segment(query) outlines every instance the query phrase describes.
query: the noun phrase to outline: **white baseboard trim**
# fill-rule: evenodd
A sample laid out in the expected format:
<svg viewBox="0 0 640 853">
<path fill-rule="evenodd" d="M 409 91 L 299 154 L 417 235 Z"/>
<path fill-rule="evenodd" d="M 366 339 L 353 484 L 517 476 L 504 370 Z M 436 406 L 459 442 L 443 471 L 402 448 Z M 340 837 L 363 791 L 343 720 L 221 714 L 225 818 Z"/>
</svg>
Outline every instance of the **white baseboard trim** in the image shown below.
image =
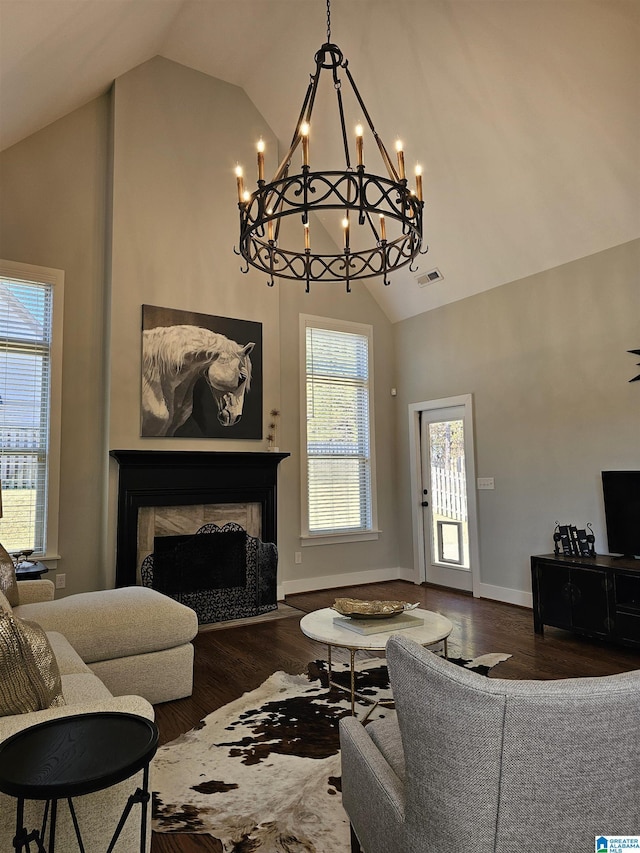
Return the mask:
<svg viewBox="0 0 640 853">
<path fill-rule="evenodd" d="M 533 609 L 532 593 L 523 591 L 484 583 L 480 583 L 478 591 L 481 598 L 485 598 L 501 602 L 512 604 Z"/>
<path fill-rule="evenodd" d="M 397 566 L 391 568 L 367 570 L 342 574 L 316 577 L 286 581 L 278 585 L 278 599 L 281 600 L 281 588 L 285 595 L 349 586 L 395 580 L 406 580 L 414 583 L 414 572 Z"/>
<path fill-rule="evenodd" d="M 419 585 L 422 582 L 416 578 L 416 572 L 412 569 L 407 568 L 403 567 L 398 567 L 397 571 L 398 573 L 397 578 L 403 580 Z"/>
<path fill-rule="evenodd" d="M 384 569 L 367 570 L 342 574 L 284 581 L 277 584 L 277 599 L 284 602 L 286 595 L 364 584 L 396 580 L 402 580 L 412 583 L 420 583 L 416 579 L 414 570 L 403 567 L 392 567 Z M 479 597 L 516 605 L 532 609 L 533 605 L 531 593 L 481 582 L 478 589 Z"/>
</svg>

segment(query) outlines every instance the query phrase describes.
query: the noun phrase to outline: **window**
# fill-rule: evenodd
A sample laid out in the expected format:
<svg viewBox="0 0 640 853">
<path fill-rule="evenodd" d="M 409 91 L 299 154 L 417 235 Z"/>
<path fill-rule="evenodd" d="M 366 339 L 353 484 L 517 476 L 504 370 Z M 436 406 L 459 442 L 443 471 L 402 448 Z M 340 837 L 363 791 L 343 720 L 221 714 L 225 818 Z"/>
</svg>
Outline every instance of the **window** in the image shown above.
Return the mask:
<svg viewBox="0 0 640 853">
<path fill-rule="evenodd" d="M 8 551 L 32 550 L 38 557 L 57 558 L 61 344 L 61 328 L 63 275 L 60 271 L 0 261 L 0 477 L 3 493 L 3 516 L 0 520 L 0 540 Z"/>
<path fill-rule="evenodd" d="M 373 433 L 372 328 L 367 325 L 303 316 L 301 322 L 302 373 L 303 395 L 302 445 L 304 457 L 302 464 L 303 494 L 306 498 L 303 514 L 303 538 L 310 544 L 328 543 L 377 537 Z"/>
</svg>

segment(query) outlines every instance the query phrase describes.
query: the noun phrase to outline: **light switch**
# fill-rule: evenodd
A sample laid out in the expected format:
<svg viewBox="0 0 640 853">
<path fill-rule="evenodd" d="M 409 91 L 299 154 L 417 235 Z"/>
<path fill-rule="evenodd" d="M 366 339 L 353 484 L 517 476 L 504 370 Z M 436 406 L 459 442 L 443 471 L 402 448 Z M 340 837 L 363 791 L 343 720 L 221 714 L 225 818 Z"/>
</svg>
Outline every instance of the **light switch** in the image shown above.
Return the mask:
<svg viewBox="0 0 640 853">
<path fill-rule="evenodd" d="M 477 486 L 478 490 L 495 490 L 494 477 L 485 477 L 483 478 L 477 478 Z"/>
</svg>

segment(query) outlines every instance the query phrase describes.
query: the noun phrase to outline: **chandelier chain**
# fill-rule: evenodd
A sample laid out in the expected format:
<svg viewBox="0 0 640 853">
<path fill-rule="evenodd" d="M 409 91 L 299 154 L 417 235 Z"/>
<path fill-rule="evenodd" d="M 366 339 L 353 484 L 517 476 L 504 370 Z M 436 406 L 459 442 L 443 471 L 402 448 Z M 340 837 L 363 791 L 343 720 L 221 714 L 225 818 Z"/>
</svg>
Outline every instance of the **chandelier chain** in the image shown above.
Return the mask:
<svg viewBox="0 0 640 853">
<path fill-rule="evenodd" d="M 330 4 L 330 0 L 327 0 L 326 7 L 327 5 L 327 44 L 331 43 L 331 17 Z"/>
</svg>

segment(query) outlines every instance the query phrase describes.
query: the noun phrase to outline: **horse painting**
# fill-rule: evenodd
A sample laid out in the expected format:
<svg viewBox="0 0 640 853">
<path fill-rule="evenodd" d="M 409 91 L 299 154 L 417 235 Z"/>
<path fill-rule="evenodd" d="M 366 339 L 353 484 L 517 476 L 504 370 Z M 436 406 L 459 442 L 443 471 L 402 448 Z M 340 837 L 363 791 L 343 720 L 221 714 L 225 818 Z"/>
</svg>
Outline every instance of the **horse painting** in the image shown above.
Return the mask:
<svg viewBox="0 0 640 853">
<path fill-rule="evenodd" d="M 249 355 L 255 346 L 253 342 L 242 345 L 218 333 L 193 325 L 172 325 L 143 330 L 142 425 L 142 436 L 173 436 L 192 414 L 194 386 L 201 377 L 205 378 L 217 405 L 217 419 L 222 426 L 231 427 L 238 423 L 242 414 L 245 396 L 250 388 L 252 365 Z"/>
</svg>

